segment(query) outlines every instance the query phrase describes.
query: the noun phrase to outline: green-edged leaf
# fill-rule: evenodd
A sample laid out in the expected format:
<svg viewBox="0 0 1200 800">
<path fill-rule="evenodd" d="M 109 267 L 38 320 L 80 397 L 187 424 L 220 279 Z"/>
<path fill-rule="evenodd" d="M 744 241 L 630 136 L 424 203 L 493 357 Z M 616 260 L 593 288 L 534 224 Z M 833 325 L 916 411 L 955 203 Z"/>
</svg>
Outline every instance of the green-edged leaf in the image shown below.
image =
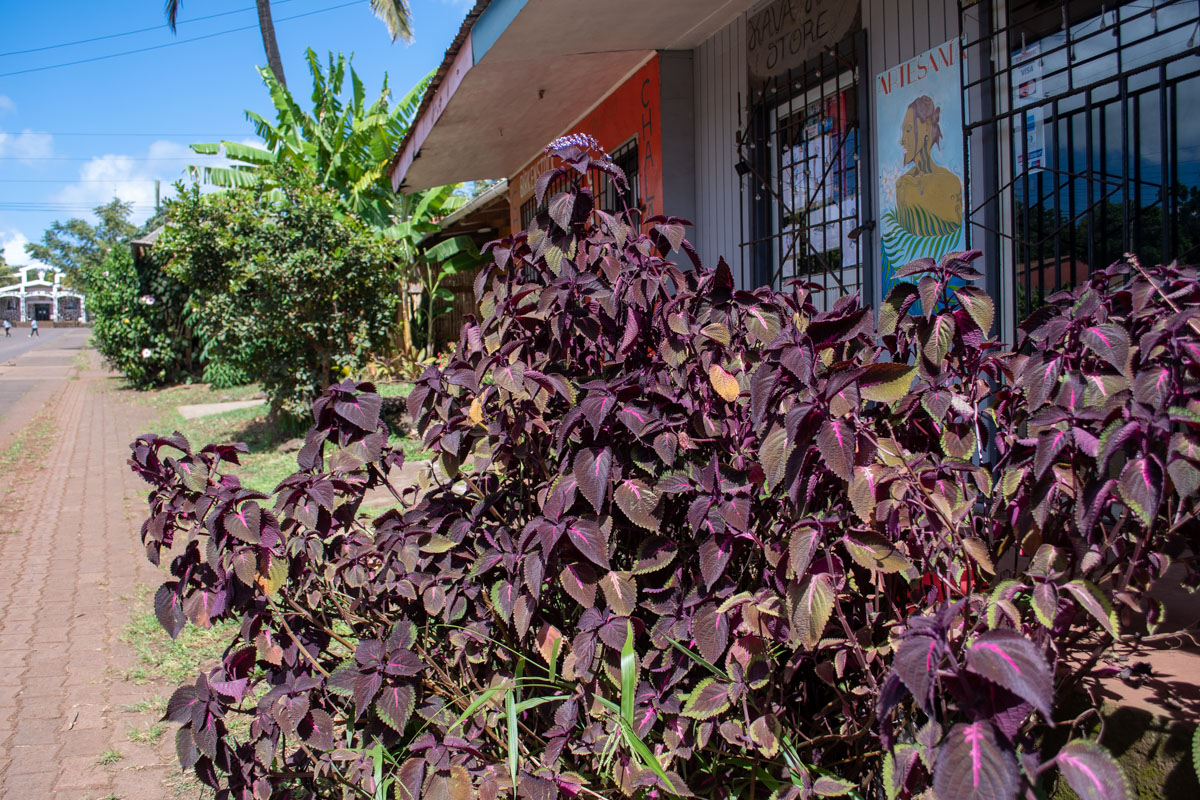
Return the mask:
<svg viewBox="0 0 1200 800">
<path fill-rule="evenodd" d="M 883 573 L 903 572 L 913 567 L 912 562 L 886 538 L 874 532 L 850 531 L 843 540 L 843 544 L 855 562 L 867 569 Z"/>
<path fill-rule="evenodd" d="M 994 729 L 990 723 L 981 721 L 968 724 L 960 723 L 952 728 L 941 746 L 937 748 L 933 787 L 937 797 L 958 800 L 1015 800 L 1019 785 L 1019 774 L 1015 757 L 998 742 Z"/>
<path fill-rule="evenodd" d="M 657 531 L 659 527 L 659 520 L 655 512 L 659 502 L 659 495 L 655 490 L 639 479 L 626 479 L 619 483 L 614 493 L 614 498 L 618 506 L 632 522 L 643 528 L 653 531 Z"/>
<path fill-rule="evenodd" d="M 872 524 L 876 502 L 876 490 L 878 474 L 881 470 L 877 464 L 864 467 L 855 467 L 849 490 L 849 498 L 856 514 L 865 524 Z"/>
<path fill-rule="evenodd" d="M 815 648 L 822 636 L 832 612 L 835 599 L 834 591 L 827 574 L 817 574 L 796 585 L 789 592 L 789 599 L 791 603 L 791 638 L 810 648 Z"/>
<path fill-rule="evenodd" d="M 1080 335 L 1080 339 L 1085 346 L 1120 372 L 1124 373 L 1128 357 L 1130 344 L 1126 331 L 1117 325 L 1103 324 L 1085 329 Z"/>
<path fill-rule="evenodd" d="M 403 734 L 414 705 L 414 692 L 411 686 L 384 686 L 376 698 L 374 706 L 376 712 L 380 719 L 398 733 Z"/>
<path fill-rule="evenodd" d="M 1081 800 L 1128 800 L 1132 795 L 1129 783 L 1116 759 L 1098 742 L 1087 740 L 1076 740 L 1069 743 L 1060 750 L 1055 760 L 1064 778 Z"/>
<path fill-rule="evenodd" d="M 820 775 L 813 783 L 812 792 L 819 797 L 838 797 L 845 796 L 856 787 L 856 784 L 842 779 L 827 775 Z"/>
<path fill-rule="evenodd" d="M 681 712 L 682 716 L 699 720 L 709 719 L 725 711 L 731 704 L 729 693 L 730 685 L 712 678 L 706 678 L 701 680 L 691 692 Z"/>
<path fill-rule="evenodd" d="M 782 425 L 771 430 L 763 440 L 759 449 L 759 460 L 765 474 L 767 488 L 771 490 L 777 489 L 783 481 L 786 472 L 787 452 L 787 435 L 786 430 Z"/>
<path fill-rule="evenodd" d="M 918 368 L 914 366 L 889 362 L 868 365 L 858 382 L 861 398 L 887 404 L 894 402 L 907 394 Z"/>
<path fill-rule="evenodd" d="M 801 526 L 792 533 L 789 545 L 789 577 L 799 580 L 805 577 L 815 553 L 817 543 L 821 537 L 821 529 L 813 526 Z"/>
<path fill-rule="evenodd" d="M 1082 579 L 1075 579 L 1061 587 L 1071 593 L 1077 602 L 1093 617 L 1097 620 L 1106 631 L 1115 638 L 1119 635 L 1119 622 L 1116 612 L 1108 599 L 1099 588 L 1089 581 Z"/>
<path fill-rule="evenodd" d="M 975 287 L 964 287 L 956 290 L 955 294 L 959 302 L 974 322 L 978 325 L 985 335 L 989 334 L 994 320 L 995 310 L 994 303 L 991 297 L 983 291 Z"/>
<path fill-rule="evenodd" d="M 1039 622 L 1047 628 L 1052 628 L 1057 611 L 1058 599 L 1056 584 L 1047 581 L 1036 585 L 1033 592 L 1031 605 Z"/>
<path fill-rule="evenodd" d="M 700 332 L 702 335 L 727 347 L 731 342 L 731 334 L 728 327 L 722 323 L 716 322 L 705 325 Z"/>
<path fill-rule="evenodd" d="M 940 365 L 948 353 L 953 342 L 955 330 L 954 319 L 951 315 L 944 314 L 937 317 L 929 329 L 922 345 L 922 354 L 931 364 Z"/>
<path fill-rule="evenodd" d="M 600 580 L 600 586 L 609 605 L 618 616 L 630 616 L 636 606 L 637 585 L 630 573 L 611 571 Z"/>
<path fill-rule="evenodd" d="M 854 430 L 848 422 L 838 419 L 828 419 L 823 423 L 817 438 L 818 447 L 827 467 L 848 483 L 852 477 L 852 469 L 854 464 L 856 444 Z"/>
<path fill-rule="evenodd" d="M 780 318 L 777 314 L 759 307 L 750 307 L 745 310 L 745 319 L 747 328 L 751 335 L 761 343 L 765 345 L 774 340 L 781 330 Z"/>
<path fill-rule="evenodd" d="M 1139 457 L 1128 462 L 1122 472 L 1118 486 L 1119 492 L 1123 500 L 1147 527 L 1152 526 L 1159 510 L 1163 484 L 1163 474 L 1156 461 L 1147 457 Z"/>
</svg>

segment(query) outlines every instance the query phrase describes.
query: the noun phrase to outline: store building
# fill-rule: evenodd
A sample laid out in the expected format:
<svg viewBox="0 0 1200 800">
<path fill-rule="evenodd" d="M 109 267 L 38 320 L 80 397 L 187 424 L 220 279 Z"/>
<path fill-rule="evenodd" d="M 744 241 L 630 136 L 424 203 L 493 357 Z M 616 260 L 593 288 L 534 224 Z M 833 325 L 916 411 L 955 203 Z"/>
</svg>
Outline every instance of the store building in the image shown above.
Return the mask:
<svg viewBox="0 0 1200 800">
<path fill-rule="evenodd" d="M 853 290 L 877 304 L 897 267 L 912 258 L 971 248 L 983 250 L 984 286 L 998 299 L 1000 335 L 1011 338 L 1014 321 L 1045 295 L 1132 250 L 1148 261 L 1200 260 L 1200 132 L 1185 109 L 1200 107 L 1200 0 L 1137 0 L 1123 3 L 1057 0 L 725 0 L 616 0 L 587 4 L 545 0 L 482 0 L 469 12 L 391 169 L 398 192 L 474 178 L 507 178 L 510 221 L 515 231 L 536 212 L 532 182 L 545 167 L 544 144 L 565 133 L 590 132 L 635 181 L 629 197 L 617 197 L 611 186 L 594 187 L 607 207 L 630 203 L 695 221 L 690 237 L 707 263 L 725 256 L 743 287 L 776 284 L 800 276 L 825 287 L 816 300 L 822 306 Z"/>
</svg>

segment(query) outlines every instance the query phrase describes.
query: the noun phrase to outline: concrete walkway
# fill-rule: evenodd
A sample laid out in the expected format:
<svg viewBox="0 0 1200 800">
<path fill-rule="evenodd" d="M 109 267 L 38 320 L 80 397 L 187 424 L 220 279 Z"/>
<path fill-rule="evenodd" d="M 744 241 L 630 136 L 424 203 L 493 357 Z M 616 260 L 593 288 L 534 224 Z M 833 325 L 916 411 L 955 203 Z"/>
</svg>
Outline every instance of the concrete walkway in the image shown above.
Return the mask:
<svg viewBox="0 0 1200 800">
<path fill-rule="evenodd" d="M 137 535 L 139 516 L 144 510 L 144 487 L 124 466 L 130 440 L 151 426 L 150 408 L 123 402 L 93 352 L 86 351 L 86 368 L 79 369 L 86 331 L 47 331 L 43 342 L 0 367 L 0 385 L 7 388 L 8 405 L 0 418 L 0 443 L 21 442 L 16 463 L 0 466 L 0 560 L 6 575 L 0 583 L 0 798 L 18 800 L 47 798 L 149 800 L 173 796 L 163 781 L 177 774 L 170 731 L 153 746 L 132 743 L 127 731 L 154 723 L 155 712 L 134 713 L 132 706 L 171 690 L 167 686 L 135 685 L 125 680 L 134 658 L 119 636 L 133 613 L 137 585 L 157 586 L 160 574 L 143 558 Z M 19 439 L 14 438 L 19 418 L 34 418 Z"/>
</svg>

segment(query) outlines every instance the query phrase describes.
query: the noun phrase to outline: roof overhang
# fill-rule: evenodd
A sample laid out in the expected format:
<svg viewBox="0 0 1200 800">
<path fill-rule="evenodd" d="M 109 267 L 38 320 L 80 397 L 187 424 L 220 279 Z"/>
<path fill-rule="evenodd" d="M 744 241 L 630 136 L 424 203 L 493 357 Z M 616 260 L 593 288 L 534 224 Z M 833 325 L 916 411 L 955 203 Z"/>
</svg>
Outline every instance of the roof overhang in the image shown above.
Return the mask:
<svg viewBox="0 0 1200 800">
<path fill-rule="evenodd" d="M 607 0 L 601 4 L 557 0 L 482 0 L 473 8 L 447 55 L 390 169 L 394 190 L 412 191 L 461 181 L 511 176 L 552 139 L 566 131 L 659 50 L 693 49 L 758 0 Z"/>
</svg>

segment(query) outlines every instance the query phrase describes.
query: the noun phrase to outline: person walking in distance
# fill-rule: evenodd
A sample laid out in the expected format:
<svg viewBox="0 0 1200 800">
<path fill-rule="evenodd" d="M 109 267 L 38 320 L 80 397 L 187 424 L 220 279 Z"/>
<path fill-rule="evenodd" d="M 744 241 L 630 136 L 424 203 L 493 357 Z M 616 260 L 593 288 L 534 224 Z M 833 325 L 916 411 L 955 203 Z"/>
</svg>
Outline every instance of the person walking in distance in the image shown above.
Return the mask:
<svg viewBox="0 0 1200 800">
<path fill-rule="evenodd" d="M 10 321 L 6 317 L 3 321 L 3 325 L 5 333 L 5 338 L 11 338 L 11 328 L 12 326 Z"/>
<path fill-rule="evenodd" d="M 31 329 L 30 338 L 36 337 L 40 338 L 40 335 L 38 327 L 38 321 L 35 319 L 31 321 Z"/>
</svg>

